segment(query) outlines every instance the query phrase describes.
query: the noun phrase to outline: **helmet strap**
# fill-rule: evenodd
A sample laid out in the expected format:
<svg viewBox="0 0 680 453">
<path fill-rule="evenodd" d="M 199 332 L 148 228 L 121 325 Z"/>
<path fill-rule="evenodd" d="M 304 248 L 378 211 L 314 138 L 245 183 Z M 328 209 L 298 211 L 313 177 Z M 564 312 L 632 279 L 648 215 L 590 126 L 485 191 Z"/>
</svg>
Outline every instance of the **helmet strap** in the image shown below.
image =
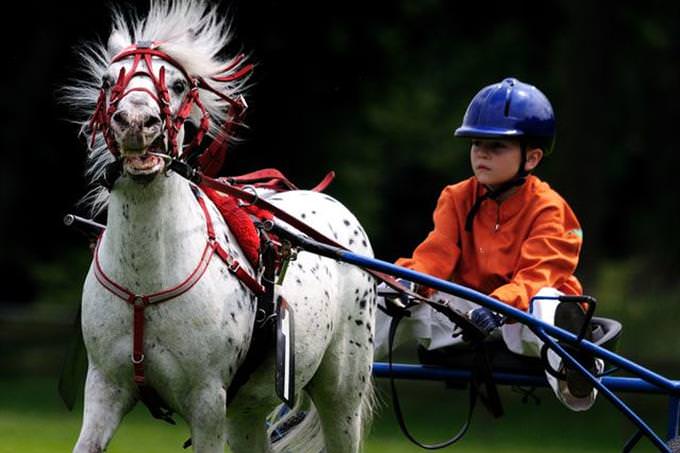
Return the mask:
<svg viewBox="0 0 680 453">
<path fill-rule="evenodd" d="M 509 191 L 514 188 L 523 185 L 527 176 L 518 174 L 516 177 L 502 184 L 494 190 L 489 190 L 483 195 L 477 198 L 477 199 L 466 216 L 465 229 L 467 232 L 471 232 L 474 219 L 480 208 L 483 201 L 487 199 L 496 200 Z"/>
<path fill-rule="evenodd" d="M 526 180 L 528 173 L 525 169 L 525 165 L 527 160 L 527 142 L 524 140 L 520 140 L 520 147 L 521 155 L 520 164 L 516 176 L 510 180 L 502 184 L 493 190 L 489 189 L 485 194 L 477 198 L 477 199 L 466 216 L 465 229 L 467 232 L 471 232 L 474 219 L 480 208 L 483 201 L 487 199 L 497 200 L 505 194 L 516 187 L 522 186 Z"/>
<path fill-rule="evenodd" d="M 520 142 L 521 159 L 516 178 L 521 178 L 525 177 L 529 174 L 525 169 L 526 164 L 527 160 L 527 150 L 528 146 L 526 140 L 522 139 Z"/>
</svg>

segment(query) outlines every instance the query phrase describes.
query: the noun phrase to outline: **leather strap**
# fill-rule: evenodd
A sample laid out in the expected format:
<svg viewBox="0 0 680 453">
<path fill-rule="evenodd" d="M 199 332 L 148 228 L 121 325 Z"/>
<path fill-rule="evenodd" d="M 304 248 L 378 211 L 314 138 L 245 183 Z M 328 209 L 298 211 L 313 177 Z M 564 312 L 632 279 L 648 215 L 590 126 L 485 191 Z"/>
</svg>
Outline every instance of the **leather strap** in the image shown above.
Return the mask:
<svg viewBox="0 0 680 453">
<path fill-rule="evenodd" d="M 218 255 L 227 265 L 229 270 L 252 291 L 259 295 L 265 292 L 263 286 L 243 268 L 239 262 L 228 254 L 216 240 L 213 223 L 204 200 L 199 196 L 197 200 L 206 220 L 206 227 L 208 239 L 199 262 L 186 279 L 174 287 L 145 295 L 139 295 L 111 279 L 104 271 L 99 260 L 99 251 L 102 235 L 98 238 L 94 253 L 94 273 L 96 278 L 104 288 L 133 307 L 133 340 L 131 360 L 134 368 L 134 380 L 137 385 L 145 385 L 144 363 L 145 359 L 143 345 L 145 321 L 144 310 L 147 306 L 168 301 L 181 295 L 190 290 L 201 278 L 207 269 L 213 255 Z"/>
<path fill-rule="evenodd" d="M 189 169 L 188 173 L 182 173 L 181 166 L 186 165 L 176 160 L 173 163 L 179 162 L 179 164 L 172 165 L 175 170 L 197 183 L 199 186 L 208 187 L 214 190 L 239 198 L 247 203 L 269 211 L 277 217 L 300 231 L 316 241 L 339 248 L 343 250 L 349 250 L 335 241 L 329 238 L 307 224 L 262 198 L 260 198 L 255 192 L 243 190 L 227 182 L 207 176 L 193 169 Z M 397 290 L 405 293 L 411 297 L 417 299 L 423 299 L 419 295 L 402 286 L 395 278 L 384 273 L 368 269 L 365 269 L 365 271 Z"/>
</svg>

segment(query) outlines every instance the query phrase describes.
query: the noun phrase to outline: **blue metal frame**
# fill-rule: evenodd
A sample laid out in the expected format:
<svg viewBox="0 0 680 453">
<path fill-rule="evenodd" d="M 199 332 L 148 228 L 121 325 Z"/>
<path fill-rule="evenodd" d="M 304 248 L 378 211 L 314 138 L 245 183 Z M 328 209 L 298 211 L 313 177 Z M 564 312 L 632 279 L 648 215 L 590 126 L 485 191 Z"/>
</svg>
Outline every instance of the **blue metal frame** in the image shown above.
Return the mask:
<svg viewBox="0 0 680 453">
<path fill-rule="evenodd" d="M 639 416 L 611 391 L 618 390 L 666 394 L 671 398 L 669 417 L 669 439 L 674 438 L 678 431 L 678 418 L 680 411 L 680 381 L 671 380 L 586 340 L 578 341 L 577 336 L 567 331 L 541 321 L 526 313 L 472 289 L 376 259 L 329 247 L 321 247 L 313 251 L 341 261 L 388 274 L 439 290 L 471 301 L 526 325 L 560 357 L 587 377 L 600 392 L 606 397 L 640 429 L 630 447 L 644 434 L 660 451 L 671 452 L 667 445 Z M 604 377 L 600 380 L 587 370 L 554 339 L 579 347 L 604 360 L 639 377 L 641 379 Z M 422 366 L 422 372 L 426 372 L 431 380 L 455 371 Z M 396 364 L 393 370 L 402 370 L 404 374 L 394 373 L 395 377 L 406 377 L 419 375 L 422 380 L 424 375 L 409 368 L 399 368 Z M 520 377 L 497 373 L 493 376 L 509 383 Z M 376 370 L 376 375 L 389 375 L 389 368 L 386 372 L 378 362 Z"/>
</svg>

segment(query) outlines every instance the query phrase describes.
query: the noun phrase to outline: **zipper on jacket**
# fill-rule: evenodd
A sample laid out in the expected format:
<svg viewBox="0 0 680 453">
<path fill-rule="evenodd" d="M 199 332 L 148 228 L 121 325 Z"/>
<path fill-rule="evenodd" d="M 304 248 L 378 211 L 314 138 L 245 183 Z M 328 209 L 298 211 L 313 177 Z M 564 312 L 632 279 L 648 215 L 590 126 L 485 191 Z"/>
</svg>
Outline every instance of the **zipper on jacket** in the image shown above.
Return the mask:
<svg viewBox="0 0 680 453">
<path fill-rule="evenodd" d="M 499 230 L 500 226 L 500 204 L 497 204 L 496 221 L 494 232 L 496 232 Z"/>
</svg>

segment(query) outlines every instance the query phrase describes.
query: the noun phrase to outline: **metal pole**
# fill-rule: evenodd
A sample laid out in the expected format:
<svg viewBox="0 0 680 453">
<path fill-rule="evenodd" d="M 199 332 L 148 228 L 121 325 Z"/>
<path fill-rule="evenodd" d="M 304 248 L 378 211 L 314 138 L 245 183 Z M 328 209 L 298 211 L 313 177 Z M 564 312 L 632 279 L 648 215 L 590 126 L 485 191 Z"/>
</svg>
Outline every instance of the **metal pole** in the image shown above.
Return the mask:
<svg viewBox="0 0 680 453">
<path fill-rule="evenodd" d="M 479 304 L 531 327 L 543 329 L 549 335 L 567 343 L 578 346 L 596 356 L 614 364 L 640 377 L 651 384 L 661 387 L 671 395 L 680 396 L 680 382 L 668 379 L 658 374 L 586 340 L 577 341 L 577 336 L 567 331 L 541 321 L 524 312 L 503 303 L 484 294 L 457 284 L 404 268 L 387 262 L 326 246 L 321 247 L 316 246 L 315 254 L 321 250 L 326 251 L 325 255 L 342 261 L 382 272 L 439 290 Z"/>
<path fill-rule="evenodd" d="M 473 374 L 470 369 L 449 368 L 430 365 L 396 363 L 392 365 L 395 378 L 417 380 L 468 382 Z M 599 379 L 603 385 L 613 391 L 619 392 L 667 395 L 666 390 L 650 384 L 639 378 L 605 376 Z M 535 375 L 506 372 L 492 372 L 493 381 L 501 385 L 512 385 L 538 387 L 549 387 L 544 375 Z M 373 366 L 373 375 L 379 378 L 386 378 L 390 376 L 388 362 L 375 362 Z M 678 401 L 676 397 L 670 397 Z M 674 403 L 670 402 L 671 408 Z"/>
<path fill-rule="evenodd" d="M 678 432 L 680 423 L 680 398 L 672 395 L 669 399 L 669 406 L 668 435 L 667 439 L 670 441 L 674 439 L 678 436 Z"/>
</svg>

